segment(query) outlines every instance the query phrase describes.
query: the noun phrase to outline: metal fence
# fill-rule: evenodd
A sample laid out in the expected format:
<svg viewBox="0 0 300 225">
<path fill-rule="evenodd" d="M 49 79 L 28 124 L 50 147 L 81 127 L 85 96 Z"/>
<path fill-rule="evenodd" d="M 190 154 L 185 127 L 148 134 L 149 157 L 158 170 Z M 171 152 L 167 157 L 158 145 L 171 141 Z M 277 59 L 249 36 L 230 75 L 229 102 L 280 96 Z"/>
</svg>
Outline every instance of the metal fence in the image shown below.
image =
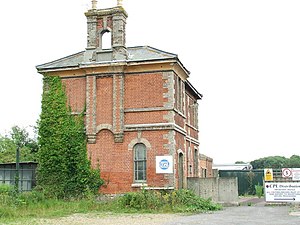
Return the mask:
<svg viewBox="0 0 300 225">
<path fill-rule="evenodd" d="M 237 177 L 238 179 L 238 191 L 239 195 L 251 194 L 255 194 L 255 185 L 264 185 L 264 170 L 262 169 L 258 169 L 254 170 L 219 170 L 219 176 L 222 177 Z M 291 180 L 293 179 L 291 178 L 283 178 L 282 175 L 282 170 L 280 169 L 273 169 L 273 177 L 274 181 L 279 182 L 296 182 Z"/>
<path fill-rule="evenodd" d="M 255 194 L 255 185 L 263 185 L 264 174 L 264 170 L 220 170 L 219 172 L 219 176 L 222 177 L 237 177 L 238 179 L 238 194 L 240 195 L 251 194 L 249 195 Z"/>
<path fill-rule="evenodd" d="M 36 186 L 36 170 L 37 164 L 32 162 L 28 162 L 30 163 L 20 163 L 19 176 L 19 191 L 28 191 L 32 190 L 33 187 Z M 3 164 L 0 164 L 0 184 L 16 185 L 15 184 L 16 172 L 16 164 L 14 163 L 7 163 Z"/>
</svg>

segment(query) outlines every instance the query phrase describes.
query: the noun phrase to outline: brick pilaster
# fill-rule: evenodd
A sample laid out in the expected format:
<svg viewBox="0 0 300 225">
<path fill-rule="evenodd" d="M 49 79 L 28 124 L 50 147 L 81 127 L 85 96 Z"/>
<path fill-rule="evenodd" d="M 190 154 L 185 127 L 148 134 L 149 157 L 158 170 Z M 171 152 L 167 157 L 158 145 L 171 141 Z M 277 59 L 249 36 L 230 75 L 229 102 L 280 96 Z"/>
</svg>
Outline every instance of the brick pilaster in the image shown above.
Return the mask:
<svg viewBox="0 0 300 225">
<path fill-rule="evenodd" d="M 96 90 L 96 76 L 87 76 L 86 89 L 86 132 L 88 140 L 88 143 L 95 143 L 96 141 Z"/>
<path fill-rule="evenodd" d="M 122 74 L 115 74 L 113 77 L 113 128 L 114 138 L 115 142 L 123 142 L 124 130 L 124 108 L 123 104 L 124 98 L 124 75 Z"/>
</svg>

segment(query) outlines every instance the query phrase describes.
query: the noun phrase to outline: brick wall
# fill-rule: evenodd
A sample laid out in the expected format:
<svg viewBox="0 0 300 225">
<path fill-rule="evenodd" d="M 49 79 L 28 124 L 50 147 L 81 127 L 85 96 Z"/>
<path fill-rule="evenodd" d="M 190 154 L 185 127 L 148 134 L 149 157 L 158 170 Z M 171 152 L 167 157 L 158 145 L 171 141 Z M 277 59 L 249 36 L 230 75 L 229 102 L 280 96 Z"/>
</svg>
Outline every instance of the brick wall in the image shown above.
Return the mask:
<svg viewBox="0 0 300 225">
<path fill-rule="evenodd" d="M 105 185 L 100 189 L 104 193 L 121 193 L 138 190 L 140 186 L 134 183 L 134 157 L 133 148 L 136 143 L 144 143 L 147 147 L 147 186 L 152 187 L 178 187 L 178 159 L 179 153 L 183 153 L 183 168 L 184 172 L 183 187 L 187 185 L 187 177 L 198 177 L 201 173 L 200 157 L 195 155 L 195 148 L 199 153 L 198 132 L 195 121 L 190 118 L 194 116 L 191 106 L 196 101 L 186 94 L 183 82 L 172 72 L 146 72 L 148 73 L 108 74 L 95 76 L 91 75 L 83 78 L 68 78 L 64 79 L 69 102 L 74 112 L 84 108 L 87 104 L 86 120 L 88 137 L 92 137 L 88 144 L 88 154 L 94 168 L 100 168 L 101 176 L 105 181 Z M 156 174 L 155 156 L 172 155 L 174 160 L 174 174 Z M 180 95 L 176 93 L 178 89 L 182 91 Z M 177 100 L 181 95 L 182 101 Z M 198 164 L 194 161 L 199 159 Z M 206 163 L 206 168 L 210 167 Z M 177 127 L 173 128 L 175 123 Z"/>
<path fill-rule="evenodd" d="M 97 117 L 97 125 L 100 124 L 111 124 L 112 126 L 113 120 L 113 78 L 111 77 L 105 77 L 101 78 L 97 78 L 97 113 L 96 111 Z"/>
<path fill-rule="evenodd" d="M 121 193 L 138 190 L 137 188 L 131 186 L 134 184 L 133 171 L 134 164 L 133 159 L 133 151 L 130 147 L 130 142 L 131 143 L 140 138 L 147 140 L 151 145 L 151 147 L 147 149 L 147 185 L 150 187 L 165 187 L 169 182 L 169 177 L 162 174 L 156 174 L 155 156 L 160 155 L 168 155 L 169 153 L 163 146 L 169 142 L 163 138 L 167 131 L 144 131 L 139 133 L 137 132 L 125 132 L 123 143 L 115 143 L 112 132 L 108 130 L 102 130 L 97 135 L 96 144 L 88 144 L 88 154 L 92 161 L 92 166 L 95 168 L 100 168 L 101 176 L 105 181 L 105 185 L 100 189 L 104 193 Z"/>
<path fill-rule="evenodd" d="M 163 93 L 168 90 L 164 90 L 163 86 L 164 82 L 162 77 L 162 73 L 150 73 L 146 74 L 134 74 L 126 75 L 125 80 L 125 90 L 124 107 L 125 109 L 130 108 L 159 107 L 163 107 L 164 100 Z"/>
<path fill-rule="evenodd" d="M 86 78 L 84 77 L 80 77 L 82 78 L 73 78 L 63 79 L 62 81 L 65 87 L 66 93 L 68 97 L 68 103 L 71 107 L 73 112 L 81 113 L 84 109 L 86 100 Z"/>
<path fill-rule="evenodd" d="M 200 161 L 201 173 L 201 177 L 213 177 L 213 171 L 212 169 L 213 159 L 203 154 L 200 154 Z"/>
<path fill-rule="evenodd" d="M 164 123 L 169 121 L 164 117 L 169 113 L 166 111 L 150 111 L 148 112 L 126 112 L 125 117 L 125 124 L 141 124 L 158 123 Z"/>
</svg>

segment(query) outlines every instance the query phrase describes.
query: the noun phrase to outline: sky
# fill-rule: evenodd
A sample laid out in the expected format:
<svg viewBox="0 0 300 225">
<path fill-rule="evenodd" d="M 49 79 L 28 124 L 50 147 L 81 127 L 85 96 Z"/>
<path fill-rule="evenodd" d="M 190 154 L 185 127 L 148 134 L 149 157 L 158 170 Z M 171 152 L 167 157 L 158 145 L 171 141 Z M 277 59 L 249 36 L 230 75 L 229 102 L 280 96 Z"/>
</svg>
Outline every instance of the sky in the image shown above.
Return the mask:
<svg viewBox="0 0 300 225">
<path fill-rule="evenodd" d="M 243 161 L 248 162 L 262 157 L 278 155 L 288 157 L 294 154 L 300 155 L 300 78 L 300 0 L 139 0 L 123 0 L 124 7 L 128 14 L 126 35 L 127 47 L 147 45 L 165 51 L 178 54 L 180 60 L 191 73 L 189 80 L 198 91 L 203 94 L 203 98 L 199 103 L 200 152 L 212 158 L 216 164 Z M 1 65 L 0 80 L 0 134 L 5 134 L 14 125 L 27 128 L 36 124 L 41 110 L 42 78 L 36 71 L 35 66 L 84 50 L 86 46 L 86 20 L 84 13 L 91 7 L 91 0 L 16 0 L 12 1 L 0 1 L 0 61 Z M 98 8 L 112 7 L 116 5 L 116 0 L 98 0 Z"/>
</svg>

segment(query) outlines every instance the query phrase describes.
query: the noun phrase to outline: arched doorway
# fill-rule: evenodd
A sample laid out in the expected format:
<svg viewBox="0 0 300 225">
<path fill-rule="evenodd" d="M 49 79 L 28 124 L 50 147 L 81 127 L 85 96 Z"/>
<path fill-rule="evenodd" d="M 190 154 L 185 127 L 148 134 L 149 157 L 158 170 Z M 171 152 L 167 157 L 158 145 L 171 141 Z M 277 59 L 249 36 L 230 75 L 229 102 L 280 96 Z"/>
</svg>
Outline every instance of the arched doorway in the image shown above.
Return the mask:
<svg viewBox="0 0 300 225">
<path fill-rule="evenodd" d="M 183 189 L 183 185 L 184 171 L 183 164 L 184 160 L 183 157 L 183 153 L 179 153 L 178 158 L 178 189 Z"/>
</svg>

